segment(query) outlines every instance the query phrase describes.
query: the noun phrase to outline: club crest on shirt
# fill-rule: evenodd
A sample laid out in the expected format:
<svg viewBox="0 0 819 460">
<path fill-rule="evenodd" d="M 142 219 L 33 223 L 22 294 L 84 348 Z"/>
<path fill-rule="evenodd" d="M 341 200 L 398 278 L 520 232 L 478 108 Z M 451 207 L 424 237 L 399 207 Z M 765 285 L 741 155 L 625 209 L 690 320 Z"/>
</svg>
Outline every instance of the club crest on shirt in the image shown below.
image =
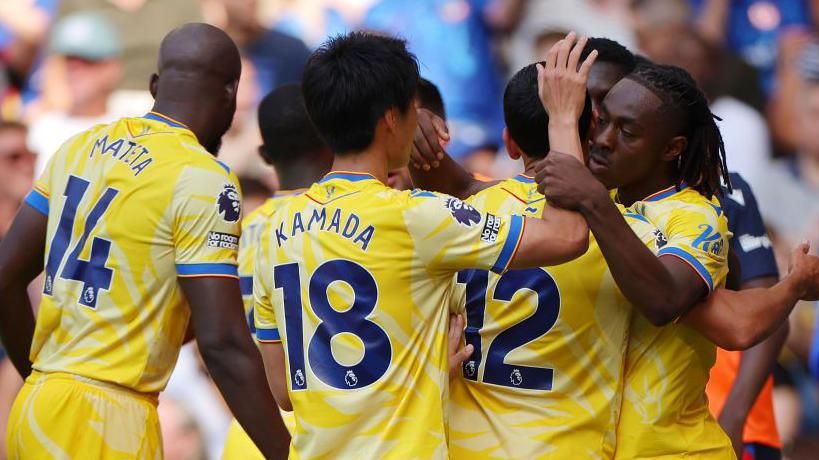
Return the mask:
<svg viewBox="0 0 819 460">
<path fill-rule="evenodd" d="M 303 373 L 301 369 L 297 369 L 295 373 L 294 378 L 295 384 L 299 387 L 303 387 L 305 383 L 305 378 Z"/>
<path fill-rule="evenodd" d="M 459 224 L 469 227 L 481 221 L 481 214 L 474 208 L 460 200 L 453 198 L 448 198 L 445 202 L 445 206 L 449 209 L 452 215 Z"/>
<path fill-rule="evenodd" d="M 476 372 L 476 364 L 474 360 L 469 360 L 464 366 L 464 371 L 466 376 L 469 377 L 474 377 Z"/>
<path fill-rule="evenodd" d="M 218 212 L 226 222 L 237 222 L 241 214 L 241 206 L 239 198 L 239 194 L 235 186 L 231 184 L 225 184 L 222 190 L 218 196 L 216 204 Z"/>
</svg>

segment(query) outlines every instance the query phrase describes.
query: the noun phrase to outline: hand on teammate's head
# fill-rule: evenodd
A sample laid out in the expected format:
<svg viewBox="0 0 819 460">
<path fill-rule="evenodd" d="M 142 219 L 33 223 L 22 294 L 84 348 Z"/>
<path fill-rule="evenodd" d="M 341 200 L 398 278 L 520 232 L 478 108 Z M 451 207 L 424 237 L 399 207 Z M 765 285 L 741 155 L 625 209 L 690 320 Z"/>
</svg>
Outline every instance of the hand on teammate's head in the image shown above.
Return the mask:
<svg viewBox="0 0 819 460">
<path fill-rule="evenodd" d="M 445 154 L 444 146 L 450 139 L 446 123 L 438 116 L 429 110 L 421 108 L 418 111 L 418 124 L 414 139 L 410 163 L 412 167 L 427 171 L 438 167 Z"/>
<path fill-rule="evenodd" d="M 570 32 L 566 37 L 555 44 L 547 54 L 545 63 L 537 63 L 538 77 L 538 92 L 542 103 L 551 120 L 576 123 L 583 111 L 586 99 L 588 74 L 597 56 L 597 51 L 592 51 L 584 61 L 580 64 L 580 58 L 588 39 L 584 36 L 578 40 L 575 32 Z"/>
</svg>

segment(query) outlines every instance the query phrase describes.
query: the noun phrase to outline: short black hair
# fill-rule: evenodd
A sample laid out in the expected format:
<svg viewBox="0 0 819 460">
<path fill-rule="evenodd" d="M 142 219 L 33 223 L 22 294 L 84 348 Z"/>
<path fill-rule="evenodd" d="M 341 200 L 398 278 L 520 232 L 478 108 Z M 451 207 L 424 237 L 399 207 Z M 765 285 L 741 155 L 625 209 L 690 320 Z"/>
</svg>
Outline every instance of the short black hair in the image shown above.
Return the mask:
<svg viewBox="0 0 819 460">
<path fill-rule="evenodd" d="M 425 78 L 421 77 L 418 84 L 417 97 L 419 102 L 419 106 L 430 111 L 444 120 L 446 120 L 446 115 L 445 106 L 440 92 L 437 86 L 433 83 Z"/>
<path fill-rule="evenodd" d="M 527 156 L 534 159 L 544 158 L 550 149 L 548 130 L 549 117 L 541 102 L 538 92 L 538 75 L 536 65 L 533 63 L 521 69 L 511 78 L 506 87 L 503 100 L 505 123 L 510 136 Z M 586 139 L 589 133 L 592 116 L 592 105 L 591 98 L 587 91 L 584 109 L 579 120 L 579 132 L 581 139 Z"/>
<path fill-rule="evenodd" d="M 377 123 L 387 110 L 396 108 L 405 113 L 414 103 L 418 85 L 419 71 L 416 57 L 407 50 L 406 42 L 398 38 L 379 36 L 363 32 L 353 32 L 331 38 L 320 46 L 310 57 L 305 68 L 302 83 L 302 89 L 307 110 L 318 130 L 336 155 L 366 149 L 373 141 Z"/>
<path fill-rule="evenodd" d="M 643 64 L 627 77 L 650 90 L 661 100 L 663 113 L 672 113 L 679 125 L 678 134 L 687 137 L 687 147 L 680 155 L 677 170 L 680 179 L 708 198 L 722 194 L 721 184 L 725 183 L 730 193 L 731 189 L 723 140 L 716 121 L 720 119 L 712 113 L 705 95 L 688 72 L 678 67 L 670 65 Z"/>
<path fill-rule="evenodd" d="M 611 39 L 599 37 L 590 37 L 587 42 L 581 54 L 580 62 L 582 62 L 589 56 L 592 51 L 597 50 L 598 54 L 596 61 L 598 63 L 607 63 L 616 65 L 622 68 L 624 74 L 631 73 L 637 65 L 637 61 L 634 54 L 621 44 Z"/>
<path fill-rule="evenodd" d="M 279 87 L 264 97 L 258 108 L 258 121 L 263 143 L 260 152 L 265 161 L 273 165 L 282 165 L 311 156 L 318 155 L 328 148 L 313 124 L 306 110 L 300 86 L 296 84 L 288 84 Z"/>
</svg>

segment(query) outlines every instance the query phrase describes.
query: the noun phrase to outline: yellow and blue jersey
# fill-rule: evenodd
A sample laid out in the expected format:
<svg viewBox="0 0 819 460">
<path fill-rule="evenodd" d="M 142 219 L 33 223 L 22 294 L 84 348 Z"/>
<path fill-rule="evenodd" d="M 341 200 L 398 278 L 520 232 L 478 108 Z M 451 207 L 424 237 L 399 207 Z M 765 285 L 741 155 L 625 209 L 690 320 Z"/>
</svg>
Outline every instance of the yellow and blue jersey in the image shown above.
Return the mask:
<svg viewBox="0 0 819 460">
<path fill-rule="evenodd" d="M 715 346 L 698 332 L 679 322 L 656 328 L 641 315 L 635 314 L 632 321 L 626 364 L 625 390 L 621 415 L 617 431 L 617 458 L 626 459 L 688 457 L 715 459 L 729 459 L 735 456 L 729 440 L 710 413 L 705 392 L 710 370 L 715 360 Z M 684 261 L 699 275 L 709 292 L 724 283 L 728 271 L 727 256 L 730 237 L 726 217 L 716 197 L 710 200 L 683 184 L 678 191 L 674 186 L 631 205 L 625 215 L 628 221 L 641 222 L 654 230 L 642 232 L 642 239 L 659 257 L 672 256 Z"/>
<path fill-rule="evenodd" d="M 463 365 L 463 376 L 451 382 L 450 443 L 451 457 L 467 459 L 490 458 L 612 458 L 615 447 L 615 429 L 621 400 L 631 307 L 619 291 L 593 237 L 586 255 L 565 264 L 551 267 L 508 271 L 501 275 L 475 269 L 458 273 L 457 284 L 464 293 L 467 323 L 465 338 L 476 350 Z M 476 208 L 501 215 L 516 214 L 539 216 L 547 202 L 531 178 L 521 175 L 487 188 L 466 201 Z"/>
<path fill-rule="evenodd" d="M 240 228 L 240 193 L 237 178 L 199 144 L 194 134 L 181 124 L 154 112 L 139 118 L 125 118 L 108 125 L 99 125 L 72 138 L 55 154 L 25 202 L 48 217 L 44 287 L 30 356 L 35 370 L 45 373 L 62 372 L 119 385 L 140 392 L 152 393 L 163 390 L 177 358 L 189 320 L 189 310 L 176 277 L 222 276 L 237 277 L 236 259 Z"/>
<path fill-rule="evenodd" d="M 299 190 L 281 190 L 247 215 L 243 217 L 241 226 L 242 230 L 241 237 L 239 241 L 238 260 L 238 267 L 243 303 L 245 312 L 251 332 L 255 335 L 256 330 L 253 318 L 253 275 L 255 259 L 255 254 L 263 227 L 276 208 L 281 204 L 283 200 L 303 192 L 304 188 Z"/>
<path fill-rule="evenodd" d="M 505 272 L 519 244 L 525 222 L 522 216 L 499 216 L 481 212 L 454 198 L 423 191 L 395 191 L 367 174 L 335 172 L 274 210 L 261 237 L 254 276 L 254 301 L 257 341 L 281 341 L 286 357 L 286 374 L 296 422 L 291 448 L 292 458 L 349 457 L 372 458 L 447 458 L 446 409 L 448 398 L 447 327 L 455 272 L 469 268 Z"/>
</svg>

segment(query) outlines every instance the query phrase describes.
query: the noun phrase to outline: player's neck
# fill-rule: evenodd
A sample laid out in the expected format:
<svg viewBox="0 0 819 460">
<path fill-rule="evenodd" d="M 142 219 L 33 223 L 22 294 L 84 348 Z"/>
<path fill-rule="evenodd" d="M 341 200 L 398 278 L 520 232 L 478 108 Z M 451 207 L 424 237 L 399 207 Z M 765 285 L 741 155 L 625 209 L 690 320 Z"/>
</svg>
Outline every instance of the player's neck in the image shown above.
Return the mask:
<svg viewBox="0 0 819 460">
<path fill-rule="evenodd" d="M 19 201 L 7 198 L 5 199 L 0 199 L 0 240 L 6 234 L 10 227 L 20 203 Z"/>
<path fill-rule="evenodd" d="M 658 175 L 655 177 L 650 177 L 645 180 L 618 188 L 617 198 L 620 203 L 627 207 L 638 201 L 645 199 L 653 194 L 673 186 L 678 185 L 678 180 L 671 177 Z"/>
<path fill-rule="evenodd" d="M 342 155 L 336 155 L 331 170 L 334 171 L 344 171 L 370 174 L 386 185 L 389 170 L 386 153 L 377 147 L 372 146 L 364 150 L 357 152 L 346 153 Z"/>
</svg>

